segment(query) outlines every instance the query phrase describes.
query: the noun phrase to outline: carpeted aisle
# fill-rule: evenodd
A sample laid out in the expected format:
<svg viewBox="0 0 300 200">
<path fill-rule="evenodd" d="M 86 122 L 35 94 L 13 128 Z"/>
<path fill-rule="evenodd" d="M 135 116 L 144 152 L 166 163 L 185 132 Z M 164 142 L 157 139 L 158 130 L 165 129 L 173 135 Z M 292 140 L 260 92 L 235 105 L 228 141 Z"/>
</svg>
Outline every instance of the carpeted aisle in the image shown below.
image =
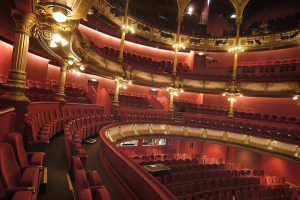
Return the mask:
<svg viewBox="0 0 300 200">
<path fill-rule="evenodd" d="M 65 148 L 64 133 L 57 133 L 53 138 L 52 136 L 51 141 L 48 147 L 47 159 L 44 166 L 48 167 L 48 177 L 46 192 L 45 194 L 39 194 L 37 199 L 40 200 L 74 200 L 73 194 L 69 187 L 67 177 L 68 172 L 67 167 L 65 160 Z"/>
<path fill-rule="evenodd" d="M 89 158 L 87 159 L 86 166 L 86 170 L 93 170 L 98 172 L 102 180 L 103 184 L 107 189 L 109 193 L 112 200 L 121 200 L 126 199 L 113 182 L 110 178 L 102 164 L 101 160 L 100 159 L 100 152 L 99 137 L 93 139 L 97 139 L 97 142 L 93 144 L 89 144 L 87 143 L 83 145 L 83 147 L 86 151 Z"/>
</svg>

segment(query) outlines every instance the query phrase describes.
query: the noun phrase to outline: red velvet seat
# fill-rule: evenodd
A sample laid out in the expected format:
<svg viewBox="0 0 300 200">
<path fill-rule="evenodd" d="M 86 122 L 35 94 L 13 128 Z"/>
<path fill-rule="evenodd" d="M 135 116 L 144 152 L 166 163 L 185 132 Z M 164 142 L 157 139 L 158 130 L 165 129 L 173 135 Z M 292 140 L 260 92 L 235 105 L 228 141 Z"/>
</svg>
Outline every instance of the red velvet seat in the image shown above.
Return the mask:
<svg viewBox="0 0 300 200">
<path fill-rule="evenodd" d="M 18 133 L 11 133 L 7 135 L 8 141 L 11 145 L 13 149 L 16 160 L 18 164 L 18 166 L 22 167 L 35 166 L 43 166 L 43 154 L 40 152 L 26 152 L 24 147 L 23 144 L 22 136 Z"/>
<path fill-rule="evenodd" d="M 0 176 L 2 185 L 5 193 L 8 198 L 11 198 L 16 192 L 21 191 L 31 191 L 33 195 L 32 196 L 32 200 L 38 199 L 37 198 L 38 191 L 39 185 L 39 168 L 32 167 L 30 168 L 25 169 L 23 173 L 21 173 L 20 168 L 19 168 L 14 155 L 13 150 L 10 144 L 6 143 L 0 143 Z"/>
<path fill-rule="evenodd" d="M 83 149 L 79 149 L 75 147 L 73 142 L 72 139 L 72 138 L 65 136 L 66 154 L 66 159 L 67 165 L 69 172 L 72 172 L 73 170 L 73 160 L 74 156 L 78 156 L 83 164 L 84 165 L 85 165 L 86 159 L 89 157 L 86 155 L 86 151 Z"/>
</svg>

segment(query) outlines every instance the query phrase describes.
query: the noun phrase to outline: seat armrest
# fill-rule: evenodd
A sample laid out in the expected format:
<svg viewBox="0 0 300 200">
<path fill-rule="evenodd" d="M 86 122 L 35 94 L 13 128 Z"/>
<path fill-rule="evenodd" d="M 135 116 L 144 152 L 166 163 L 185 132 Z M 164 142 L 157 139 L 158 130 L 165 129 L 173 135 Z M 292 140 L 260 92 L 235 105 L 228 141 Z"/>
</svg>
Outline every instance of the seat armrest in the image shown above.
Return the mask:
<svg viewBox="0 0 300 200">
<path fill-rule="evenodd" d="M 19 186 L 33 187 L 38 188 L 39 184 L 39 176 L 40 172 L 38 167 L 28 167 L 24 172 L 22 175 L 21 180 L 19 182 Z"/>
<path fill-rule="evenodd" d="M 24 191 L 30 191 L 33 195 L 36 191 L 36 188 L 32 187 L 11 187 L 13 188 L 8 188 L 4 189 L 5 196 L 9 199 L 17 192 Z"/>
<path fill-rule="evenodd" d="M 16 192 L 11 200 L 21 200 L 19 199 L 26 200 L 31 200 L 32 198 L 32 192 L 30 191 L 18 191 L 20 192 Z"/>
</svg>

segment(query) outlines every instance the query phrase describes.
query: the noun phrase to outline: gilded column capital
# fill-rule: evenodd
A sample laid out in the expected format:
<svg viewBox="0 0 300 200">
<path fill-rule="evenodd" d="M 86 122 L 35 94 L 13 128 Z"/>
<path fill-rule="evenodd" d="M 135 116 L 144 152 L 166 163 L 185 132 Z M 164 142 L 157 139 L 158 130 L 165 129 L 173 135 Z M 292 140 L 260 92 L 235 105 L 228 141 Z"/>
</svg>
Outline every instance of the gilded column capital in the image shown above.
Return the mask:
<svg viewBox="0 0 300 200">
<path fill-rule="evenodd" d="M 242 18 L 244 17 L 240 16 L 237 16 L 235 20 L 236 25 L 239 27 L 242 23 Z"/>
<path fill-rule="evenodd" d="M 31 32 L 32 27 L 36 24 L 37 20 L 37 16 L 35 14 L 31 13 L 27 13 L 14 9 L 11 12 L 11 16 L 13 17 L 16 24 L 15 27 L 15 33 L 19 33 L 29 35 L 27 36 L 31 36 L 32 34 L 32 30 Z"/>
<path fill-rule="evenodd" d="M 179 25 L 183 20 L 184 14 L 182 13 L 178 13 L 178 18 L 177 19 Z"/>
</svg>

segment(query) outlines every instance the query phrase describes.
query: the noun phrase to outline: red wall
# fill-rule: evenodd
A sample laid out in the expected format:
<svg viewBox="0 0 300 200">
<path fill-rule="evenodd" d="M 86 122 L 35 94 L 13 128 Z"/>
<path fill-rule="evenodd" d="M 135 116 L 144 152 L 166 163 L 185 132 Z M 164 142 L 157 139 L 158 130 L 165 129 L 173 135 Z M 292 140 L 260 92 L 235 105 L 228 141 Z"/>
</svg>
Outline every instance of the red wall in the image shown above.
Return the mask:
<svg viewBox="0 0 300 200">
<path fill-rule="evenodd" d="M 202 142 L 191 141 L 181 140 L 180 145 L 180 149 L 179 153 L 184 154 L 182 153 L 195 154 L 201 154 L 202 148 Z M 190 143 L 192 142 L 193 144 L 193 148 L 190 148 Z"/>
<path fill-rule="evenodd" d="M 223 161 L 227 160 L 226 159 L 226 151 L 227 147 L 222 145 L 206 143 L 203 143 L 202 156 L 205 156 L 209 158 L 222 158 Z"/>
<path fill-rule="evenodd" d="M 261 169 L 263 169 L 265 173 L 265 174 L 269 175 L 281 177 L 285 177 L 286 182 L 289 182 L 298 186 L 300 186 L 300 175 L 299 170 L 300 168 L 300 164 L 295 163 L 281 159 L 269 156 L 262 154 L 261 157 Z"/>
<path fill-rule="evenodd" d="M 272 115 L 292 117 L 293 116 L 297 118 L 299 118 L 300 117 L 299 102 L 294 100 L 291 98 L 273 98 L 253 97 L 236 97 L 236 102 L 234 103 L 234 107 L 238 109 L 243 108 L 252 108 L 254 112 L 254 113 L 267 114 Z M 216 105 L 220 105 L 229 106 L 230 104 L 228 100 L 228 96 L 222 97 L 224 96 L 218 95 L 204 94 L 203 97 L 203 104 Z"/>
<path fill-rule="evenodd" d="M 151 47 L 146 46 L 127 41 L 125 41 L 124 47 L 124 51 L 127 52 L 134 53 L 139 55 L 143 55 L 160 59 L 174 61 L 174 51 L 170 51 L 166 50 L 158 49 Z M 87 27 L 83 25 L 80 25 L 78 29 L 86 34 L 91 37 L 91 41 L 95 41 L 106 46 L 111 47 L 115 49 L 120 49 L 120 38 L 116 38 L 97 31 Z M 189 53 L 178 52 L 178 62 L 186 63 L 185 62 L 189 55 Z"/>
<path fill-rule="evenodd" d="M 234 163 L 242 163 L 244 167 L 244 168 L 253 169 L 259 169 L 261 165 L 261 154 L 255 152 L 242 149 L 238 148 L 236 148 L 235 151 Z"/>
<path fill-rule="evenodd" d="M 11 64 L 12 52 L 13 46 L 2 41 L 0 41 L 0 50 L 1 48 L 0 55 L 0 73 L 5 75 L 6 77 L 8 74 L 8 69 L 9 71 Z"/>
</svg>

